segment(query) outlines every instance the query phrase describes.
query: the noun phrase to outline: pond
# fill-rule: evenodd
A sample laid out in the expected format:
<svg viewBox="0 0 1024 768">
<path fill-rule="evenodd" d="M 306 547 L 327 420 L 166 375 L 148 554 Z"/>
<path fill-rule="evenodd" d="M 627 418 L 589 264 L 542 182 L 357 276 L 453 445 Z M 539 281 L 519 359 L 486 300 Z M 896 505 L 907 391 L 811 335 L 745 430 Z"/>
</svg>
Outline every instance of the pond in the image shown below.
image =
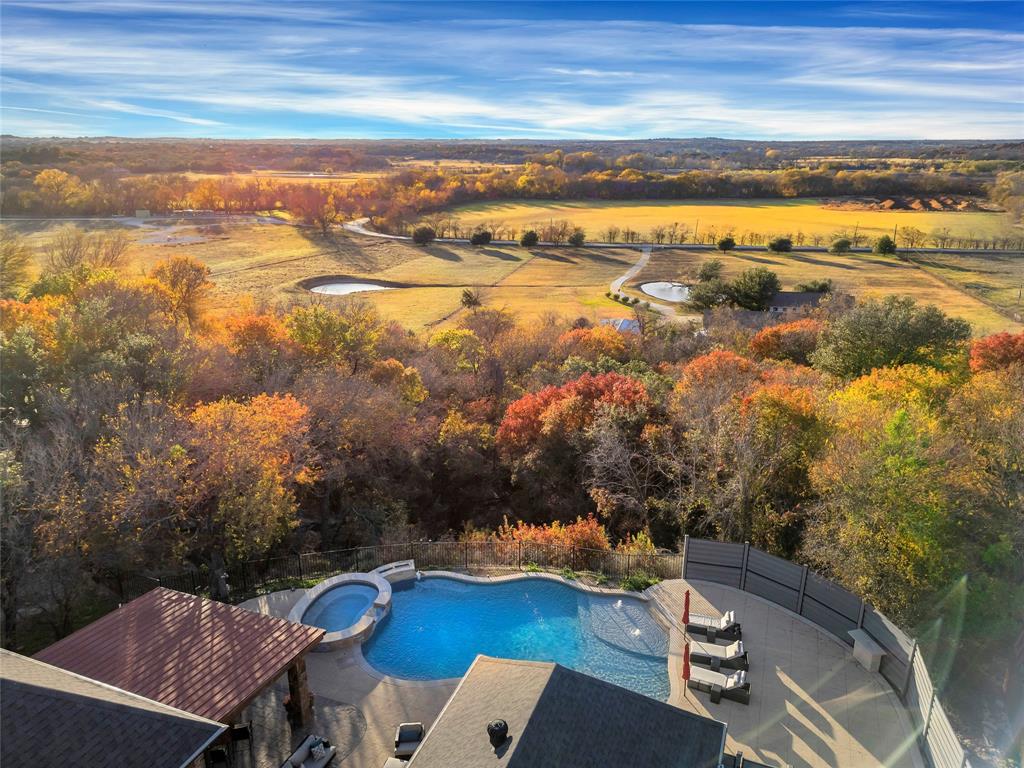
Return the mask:
<svg viewBox="0 0 1024 768">
<path fill-rule="evenodd" d="M 344 281 L 326 283 L 314 286 L 309 289 L 313 293 L 338 296 L 361 292 L 387 290 L 392 290 L 396 286 L 389 286 L 366 282 Z"/>
<path fill-rule="evenodd" d="M 680 283 L 664 281 L 658 281 L 642 284 L 640 287 L 643 292 L 648 295 L 661 300 L 675 303 L 679 303 L 687 301 L 689 296 L 689 286 Z"/>
</svg>

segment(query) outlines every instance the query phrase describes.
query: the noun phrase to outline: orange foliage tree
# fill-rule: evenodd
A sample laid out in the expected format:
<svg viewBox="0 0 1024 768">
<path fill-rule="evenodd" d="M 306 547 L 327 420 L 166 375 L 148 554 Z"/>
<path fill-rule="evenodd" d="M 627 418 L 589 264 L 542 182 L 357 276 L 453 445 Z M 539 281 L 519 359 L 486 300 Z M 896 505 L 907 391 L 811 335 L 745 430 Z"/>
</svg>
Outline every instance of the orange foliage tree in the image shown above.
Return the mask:
<svg viewBox="0 0 1024 768">
<path fill-rule="evenodd" d="M 789 360 L 802 365 L 806 365 L 810 354 L 815 350 L 823 325 L 821 321 L 810 318 L 804 318 L 796 321 L 769 326 L 758 332 L 749 343 L 750 351 L 756 356 L 763 359 Z"/>
<path fill-rule="evenodd" d="M 621 361 L 627 357 L 628 346 L 625 336 L 611 326 L 600 325 L 595 327 L 573 329 L 562 334 L 557 341 L 559 355 L 565 357 L 571 355 L 578 356 L 588 360 L 596 360 L 602 357 L 606 357 Z"/>
<path fill-rule="evenodd" d="M 975 372 L 993 370 L 1006 367 L 1015 364 L 1024 364 L 1024 330 L 1020 333 L 1014 335 L 1007 332 L 999 333 L 975 340 L 972 344 L 970 350 L 970 369 Z"/>
</svg>

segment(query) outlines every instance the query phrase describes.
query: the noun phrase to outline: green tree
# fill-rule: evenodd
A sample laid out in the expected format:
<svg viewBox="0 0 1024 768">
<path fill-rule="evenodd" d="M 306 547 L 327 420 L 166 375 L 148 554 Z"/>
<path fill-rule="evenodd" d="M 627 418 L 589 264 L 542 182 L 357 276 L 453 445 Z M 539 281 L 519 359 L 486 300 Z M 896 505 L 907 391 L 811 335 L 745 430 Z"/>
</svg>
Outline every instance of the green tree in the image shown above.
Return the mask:
<svg viewBox="0 0 1024 768">
<path fill-rule="evenodd" d="M 533 230 L 527 230 L 522 235 L 520 239 L 520 245 L 527 248 L 536 246 L 539 241 L 539 238 L 537 232 Z"/>
<path fill-rule="evenodd" d="M 688 302 L 697 309 L 708 309 L 725 304 L 730 300 L 731 294 L 730 286 L 718 277 L 708 280 L 702 281 L 690 287 L 688 297 Z"/>
<path fill-rule="evenodd" d="M 769 242 L 768 247 L 769 250 L 776 253 L 789 252 L 792 250 L 792 243 L 791 239 L 783 237 L 773 239 Z"/>
<path fill-rule="evenodd" d="M 486 245 L 490 243 L 492 239 L 492 232 L 485 230 L 480 230 L 482 231 L 473 232 L 470 237 L 470 244 L 479 246 L 482 245 Z"/>
<path fill-rule="evenodd" d="M 833 282 L 830 277 L 829 279 L 817 279 L 798 284 L 795 289 L 799 291 L 827 293 L 831 293 L 833 289 Z"/>
<path fill-rule="evenodd" d="M 472 310 L 480 307 L 482 303 L 479 291 L 471 288 L 466 288 L 462 290 L 461 299 L 461 304 L 463 308 Z"/>
<path fill-rule="evenodd" d="M 877 254 L 888 255 L 895 254 L 897 249 L 895 241 L 889 235 L 884 235 L 876 240 L 872 249 L 873 253 Z"/>
<path fill-rule="evenodd" d="M 719 250 L 725 252 L 732 251 L 735 247 L 736 243 L 734 238 L 730 237 L 724 237 L 718 241 L 717 246 Z"/>
<path fill-rule="evenodd" d="M 299 346 L 309 361 L 318 365 L 336 365 L 344 362 L 348 364 L 351 373 L 355 374 L 376 357 L 376 346 L 383 331 L 380 317 L 373 305 L 363 301 L 355 301 L 344 304 L 338 312 L 319 304 L 295 308 L 285 320 L 289 336 Z"/>
<path fill-rule="evenodd" d="M 568 243 L 575 247 L 581 247 L 585 242 L 585 232 L 583 229 L 576 227 L 568 238 Z"/>
<path fill-rule="evenodd" d="M 436 233 L 434 229 L 428 226 L 422 226 L 417 228 L 413 231 L 412 238 L 413 242 L 421 246 L 426 245 L 434 241 L 436 237 Z"/>
<path fill-rule="evenodd" d="M 724 265 L 721 260 L 712 258 L 701 263 L 697 273 L 697 279 L 701 282 L 707 282 L 717 280 L 721 277 Z"/>
<path fill-rule="evenodd" d="M 730 290 L 732 302 L 741 307 L 746 309 L 762 311 L 768 308 L 771 298 L 781 289 L 781 285 L 775 273 L 764 267 L 757 267 L 743 271 L 730 285 Z"/>
<path fill-rule="evenodd" d="M 913 363 L 942 367 L 946 357 L 962 348 L 971 335 L 970 324 L 961 319 L 950 317 L 934 306 L 919 307 L 910 297 L 889 296 L 882 300 L 870 299 L 859 304 L 827 327 L 811 357 L 814 367 L 837 376 L 851 378 L 867 373 L 876 368 Z"/>
<path fill-rule="evenodd" d="M 829 252 L 835 254 L 843 254 L 849 252 L 851 247 L 851 241 L 846 238 L 838 238 L 833 241 L 829 248 Z"/>
</svg>

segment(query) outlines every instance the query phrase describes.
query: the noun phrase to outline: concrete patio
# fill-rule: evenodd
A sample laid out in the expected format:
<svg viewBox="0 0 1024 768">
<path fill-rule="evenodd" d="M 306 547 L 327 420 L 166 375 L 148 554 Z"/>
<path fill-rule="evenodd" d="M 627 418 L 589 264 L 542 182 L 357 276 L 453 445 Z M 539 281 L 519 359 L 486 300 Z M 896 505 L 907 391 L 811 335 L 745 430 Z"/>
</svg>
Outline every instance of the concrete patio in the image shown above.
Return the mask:
<svg viewBox="0 0 1024 768">
<path fill-rule="evenodd" d="M 669 580 L 648 591 L 665 617 L 673 617 L 668 672 L 673 683 L 670 704 L 728 722 L 727 750 L 769 765 L 808 768 L 882 766 L 901 768 L 924 768 L 910 723 L 895 694 L 879 674 L 868 672 L 854 662 L 849 647 L 800 617 L 748 593 L 712 583 Z M 339 746 L 337 764 L 346 768 L 379 768 L 392 753 L 394 726 L 403 721 L 421 721 L 429 728 L 456 687 L 457 681 L 418 682 L 397 680 L 377 674 L 363 660 L 359 649 L 308 654 L 307 665 L 309 685 L 316 698 L 314 730 Z M 731 608 L 742 624 L 744 647 L 749 651 L 751 694 L 749 706 L 726 700 L 714 706 L 706 695 L 686 690 L 681 680 L 684 637 L 678 626 L 685 590 L 691 589 L 691 611 L 718 615 Z M 246 602 L 242 607 L 283 618 L 302 594 L 301 590 L 279 592 Z M 254 734 L 260 765 L 277 765 L 287 757 L 287 744 L 305 734 L 263 734 L 269 748 L 260 753 L 261 733 Z M 256 702 L 254 709 L 263 708 L 260 720 L 272 722 L 275 709 L 285 725 L 284 714 L 274 702 Z"/>
</svg>

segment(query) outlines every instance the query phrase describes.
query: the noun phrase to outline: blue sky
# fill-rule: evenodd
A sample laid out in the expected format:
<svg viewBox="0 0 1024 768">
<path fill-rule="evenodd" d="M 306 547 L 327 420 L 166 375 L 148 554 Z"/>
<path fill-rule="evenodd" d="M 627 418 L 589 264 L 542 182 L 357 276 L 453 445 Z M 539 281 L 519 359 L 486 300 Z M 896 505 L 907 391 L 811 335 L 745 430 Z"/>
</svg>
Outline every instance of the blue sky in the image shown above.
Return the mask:
<svg viewBox="0 0 1024 768">
<path fill-rule="evenodd" d="M 2 132 L 23 135 L 90 135 L 237 138 L 278 137 L 343 138 L 635 138 L 705 136 L 772 139 L 1024 138 L 1024 2 L 925 2 L 443 3 L 297 2 L 293 0 L 247 0 L 241 3 L 181 0 L 3 0 L 2 42 Z"/>
</svg>

